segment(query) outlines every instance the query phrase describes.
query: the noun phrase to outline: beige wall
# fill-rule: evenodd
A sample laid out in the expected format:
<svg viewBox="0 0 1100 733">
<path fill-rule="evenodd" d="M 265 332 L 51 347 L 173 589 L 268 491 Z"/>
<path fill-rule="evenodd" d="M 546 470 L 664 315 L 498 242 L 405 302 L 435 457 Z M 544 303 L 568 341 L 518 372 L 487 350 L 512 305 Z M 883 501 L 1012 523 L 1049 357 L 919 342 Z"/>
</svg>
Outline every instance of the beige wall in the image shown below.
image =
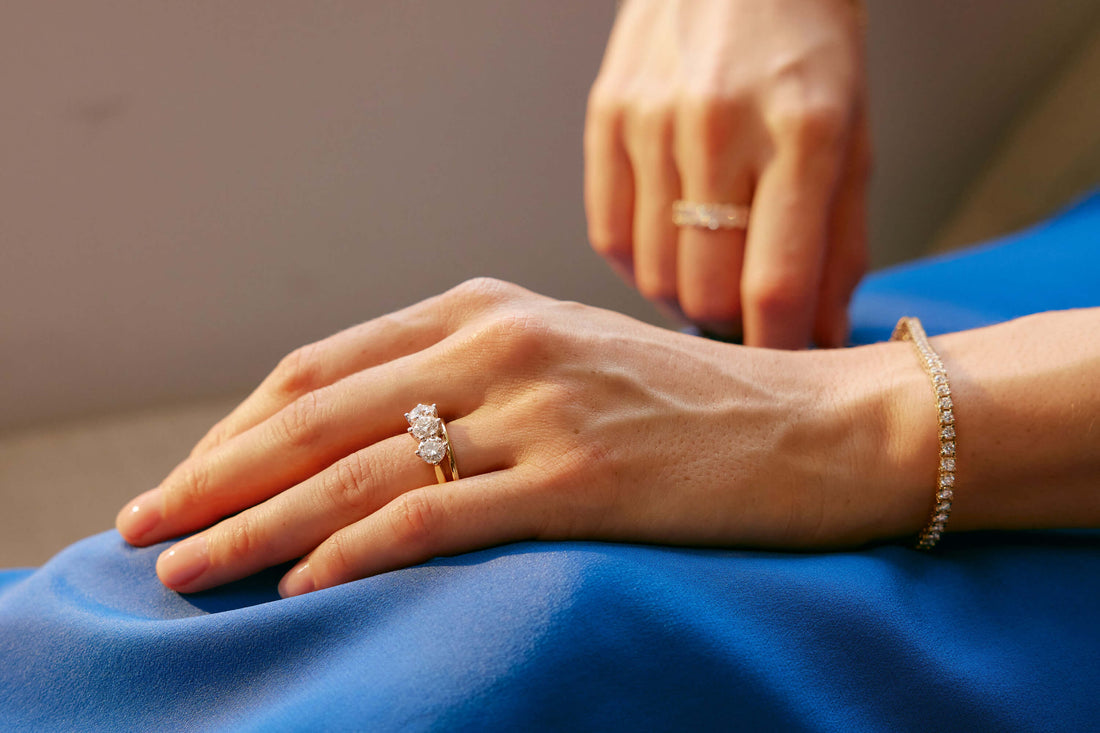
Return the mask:
<svg viewBox="0 0 1100 733">
<path fill-rule="evenodd" d="M 398 1 L 151 3 L 140 0 L 61 1 L 14 0 L 0 4 L 0 427 L 14 428 L 69 417 L 233 393 L 250 386 L 291 347 L 483 273 L 511 279 L 541 291 L 654 317 L 652 311 L 611 276 L 584 243 L 580 138 L 586 90 L 596 70 L 612 17 L 612 2 Z M 878 153 L 871 222 L 877 263 L 896 261 L 922 250 L 1004 133 L 1010 119 L 1084 34 L 1099 10 L 1093 0 L 869 2 L 873 116 Z"/>
</svg>

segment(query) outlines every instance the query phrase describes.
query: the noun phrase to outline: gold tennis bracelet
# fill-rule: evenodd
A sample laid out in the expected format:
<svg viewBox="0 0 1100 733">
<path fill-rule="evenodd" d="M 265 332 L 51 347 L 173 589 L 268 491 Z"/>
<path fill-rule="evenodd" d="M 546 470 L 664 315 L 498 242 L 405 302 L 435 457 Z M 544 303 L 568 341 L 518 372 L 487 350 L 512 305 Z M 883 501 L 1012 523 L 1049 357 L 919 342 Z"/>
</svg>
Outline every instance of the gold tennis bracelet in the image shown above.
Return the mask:
<svg viewBox="0 0 1100 733">
<path fill-rule="evenodd" d="M 901 317 L 891 337 L 892 341 L 912 341 L 923 366 L 930 377 L 939 415 L 939 467 L 935 506 L 928 524 L 919 534 L 915 545 L 917 549 L 931 550 L 943 534 L 951 511 L 956 472 L 956 458 L 957 454 L 955 418 L 950 387 L 942 360 L 931 346 L 919 319 L 912 317 Z"/>
</svg>

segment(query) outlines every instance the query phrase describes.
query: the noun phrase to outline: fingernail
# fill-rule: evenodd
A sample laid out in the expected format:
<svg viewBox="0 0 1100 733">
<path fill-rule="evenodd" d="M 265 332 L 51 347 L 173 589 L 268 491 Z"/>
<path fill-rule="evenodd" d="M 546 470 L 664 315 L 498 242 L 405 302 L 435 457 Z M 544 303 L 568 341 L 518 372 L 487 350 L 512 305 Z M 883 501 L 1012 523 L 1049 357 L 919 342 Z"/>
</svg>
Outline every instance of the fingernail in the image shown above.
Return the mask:
<svg viewBox="0 0 1100 733">
<path fill-rule="evenodd" d="M 120 533 L 130 542 L 139 542 L 154 529 L 159 525 L 162 519 L 162 511 L 163 501 L 160 489 L 158 488 L 143 493 L 122 509 L 116 518 L 116 526 Z"/>
<path fill-rule="evenodd" d="M 279 583 L 278 590 L 281 597 L 285 598 L 311 592 L 315 589 L 315 582 L 309 564 L 305 563 L 287 573 Z"/>
<path fill-rule="evenodd" d="M 209 566 L 209 559 L 206 539 L 201 536 L 195 536 L 181 542 L 159 556 L 157 563 L 157 573 L 164 584 L 175 589 L 191 584 L 203 574 Z"/>
</svg>

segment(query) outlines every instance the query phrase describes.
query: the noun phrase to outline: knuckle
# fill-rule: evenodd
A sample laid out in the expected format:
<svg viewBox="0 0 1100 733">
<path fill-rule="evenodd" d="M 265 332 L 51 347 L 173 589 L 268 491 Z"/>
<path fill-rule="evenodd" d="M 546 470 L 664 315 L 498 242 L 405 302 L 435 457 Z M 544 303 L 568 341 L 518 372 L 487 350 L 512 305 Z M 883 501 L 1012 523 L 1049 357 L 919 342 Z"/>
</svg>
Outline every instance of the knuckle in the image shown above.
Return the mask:
<svg viewBox="0 0 1100 733">
<path fill-rule="evenodd" d="M 293 398 L 322 386 L 322 369 L 318 344 L 310 344 L 294 350 L 285 356 L 276 367 L 272 375 L 276 389 L 281 393 Z"/>
<path fill-rule="evenodd" d="M 680 304 L 685 316 L 694 321 L 707 323 L 728 322 L 734 321 L 741 315 L 736 291 L 732 294 L 716 293 L 697 291 L 686 291 L 680 295 Z"/>
<path fill-rule="evenodd" d="M 636 288 L 642 296 L 651 301 L 660 303 L 675 302 L 677 297 L 677 290 L 675 282 L 670 278 L 666 277 L 664 273 L 655 273 L 639 268 L 636 274 Z"/>
<path fill-rule="evenodd" d="M 320 402 L 316 392 L 307 392 L 279 412 L 272 421 L 276 442 L 281 446 L 308 447 L 315 443 L 321 433 Z"/>
<path fill-rule="evenodd" d="M 367 488 L 371 483 L 374 471 L 361 451 L 337 462 L 331 471 L 325 473 L 327 477 L 323 484 L 325 495 L 335 510 L 341 515 L 351 512 L 357 513 L 366 503 Z"/>
<path fill-rule="evenodd" d="M 621 258 L 630 256 L 633 249 L 630 233 L 629 226 L 617 226 L 607 221 L 597 221 L 595 217 L 589 217 L 588 236 L 593 249 L 602 256 L 606 257 Z"/>
<path fill-rule="evenodd" d="M 609 86 L 598 81 L 590 90 L 587 102 L 587 121 L 586 130 L 592 130 L 593 127 L 612 128 L 620 125 L 625 111 L 625 106 L 620 96 L 612 92 Z"/>
<path fill-rule="evenodd" d="M 841 106 L 830 102 L 820 101 L 783 105 L 771 115 L 770 123 L 776 137 L 781 143 L 789 146 L 796 150 L 811 152 L 835 148 L 844 135 L 846 115 Z"/>
<path fill-rule="evenodd" d="M 402 545 L 418 548 L 428 547 L 436 531 L 437 511 L 433 501 L 427 493 L 419 490 L 406 493 L 397 498 L 389 515 L 391 532 L 396 541 Z"/>
<path fill-rule="evenodd" d="M 798 279 L 786 273 L 780 273 L 769 277 L 759 278 L 746 286 L 745 298 L 748 304 L 765 317 L 778 318 L 799 314 L 810 309 L 811 295 Z"/>
<path fill-rule="evenodd" d="M 201 440 L 195 445 L 190 454 L 190 457 L 196 457 L 212 450 L 223 444 L 228 438 L 228 431 L 225 427 L 223 422 L 219 422 L 213 426 Z"/>
<path fill-rule="evenodd" d="M 178 480 L 172 483 L 171 492 L 174 496 L 173 504 L 180 505 L 189 505 L 195 503 L 206 503 L 211 497 L 212 483 L 209 466 L 204 460 L 188 460 L 181 468 Z"/>
<path fill-rule="evenodd" d="M 476 337 L 478 348 L 483 350 L 491 357 L 502 362 L 504 366 L 511 365 L 519 366 L 531 364 L 545 356 L 548 345 L 549 326 L 544 315 L 526 310 L 495 315 L 478 330 Z"/>
<path fill-rule="evenodd" d="M 682 130 L 685 140 L 691 142 L 692 149 L 702 153 L 704 158 L 721 155 L 726 149 L 734 134 L 734 129 L 742 117 L 744 103 L 736 97 L 721 98 L 710 94 L 686 96 L 681 103 L 679 126 Z"/>
<path fill-rule="evenodd" d="M 466 301 L 472 301 L 478 303 L 498 303 L 513 297 L 519 290 L 518 286 L 495 278 L 481 276 L 467 280 L 452 289 L 451 293 L 460 299 Z"/>
<path fill-rule="evenodd" d="M 671 99 L 659 99 L 647 101 L 632 108 L 629 115 L 629 125 L 640 137 L 649 143 L 655 142 L 660 145 L 654 146 L 649 144 L 643 149 L 655 154 L 664 148 L 659 144 L 671 142 L 675 125 L 675 108 Z"/>
<path fill-rule="evenodd" d="M 224 532 L 219 532 L 215 535 L 218 539 L 211 548 L 211 554 L 218 562 L 227 563 L 253 556 L 260 544 L 257 528 L 247 514 L 241 514 L 228 521 Z"/>
</svg>

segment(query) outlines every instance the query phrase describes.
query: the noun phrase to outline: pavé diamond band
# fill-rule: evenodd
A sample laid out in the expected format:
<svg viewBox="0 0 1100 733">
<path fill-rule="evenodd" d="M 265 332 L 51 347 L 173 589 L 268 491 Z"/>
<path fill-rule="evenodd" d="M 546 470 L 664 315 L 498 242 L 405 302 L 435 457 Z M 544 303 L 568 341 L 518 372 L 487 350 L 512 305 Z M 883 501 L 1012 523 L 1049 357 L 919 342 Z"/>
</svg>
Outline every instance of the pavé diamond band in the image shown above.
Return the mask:
<svg viewBox="0 0 1100 733">
<path fill-rule="evenodd" d="M 713 231 L 720 229 L 743 229 L 748 228 L 750 207 L 741 205 L 730 204 L 700 203 L 682 200 L 674 201 L 672 218 L 675 225 L 681 227 L 694 227 L 705 228 Z"/>
<path fill-rule="evenodd" d="M 409 424 L 408 432 L 420 442 L 415 453 L 426 462 L 432 465 L 435 470 L 438 483 L 460 479 L 445 423 L 438 416 L 435 405 L 418 404 L 412 411 L 404 415 Z M 450 476 L 449 480 L 441 465 L 446 457 Z"/>
</svg>

